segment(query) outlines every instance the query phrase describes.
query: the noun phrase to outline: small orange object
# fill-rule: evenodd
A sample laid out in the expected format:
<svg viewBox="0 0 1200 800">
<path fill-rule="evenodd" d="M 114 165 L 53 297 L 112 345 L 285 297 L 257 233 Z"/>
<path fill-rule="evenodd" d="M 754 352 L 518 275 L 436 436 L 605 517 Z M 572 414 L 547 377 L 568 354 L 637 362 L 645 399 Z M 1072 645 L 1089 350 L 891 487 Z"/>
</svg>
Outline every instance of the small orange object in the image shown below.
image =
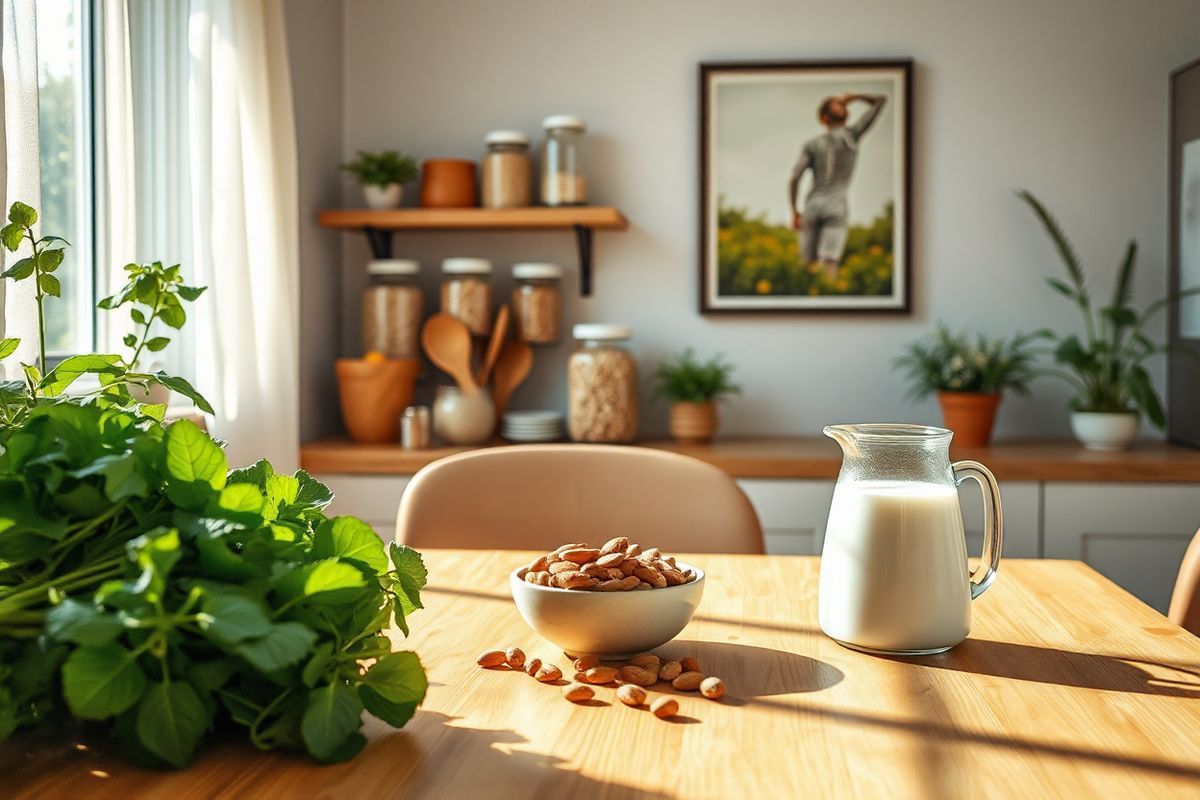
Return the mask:
<svg viewBox="0 0 1200 800">
<path fill-rule="evenodd" d="M 387 359 L 384 353 L 376 350 L 372 350 L 365 353 L 363 360 L 370 363 L 384 363 Z"/>
</svg>

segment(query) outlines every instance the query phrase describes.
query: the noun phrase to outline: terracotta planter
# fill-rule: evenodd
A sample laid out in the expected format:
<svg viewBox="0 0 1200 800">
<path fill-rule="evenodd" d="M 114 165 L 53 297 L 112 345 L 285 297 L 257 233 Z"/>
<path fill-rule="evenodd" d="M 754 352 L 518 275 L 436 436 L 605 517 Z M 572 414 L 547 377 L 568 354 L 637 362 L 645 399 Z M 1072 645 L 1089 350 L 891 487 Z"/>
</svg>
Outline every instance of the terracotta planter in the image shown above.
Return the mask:
<svg viewBox="0 0 1200 800">
<path fill-rule="evenodd" d="M 669 423 L 671 436 L 681 443 L 706 443 L 714 437 L 718 427 L 717 403 L 710 401 L 704 403 L 676 402 L 671 406 Z"/>
<path fill-rule="evenodd" d="M 368 361 L 361 359 L 338 359 L 335 366 L 337 376 L 342 417 L 351 438 L 358 443 L 385 443 L 398 441 L 400 415 L 403 410 L 411 404 L 419 363 L 417 359 L 390 359 L 382 361 Z"/>
<path fill-rule="evenodd" d="M 476 185 L 476 165 L 474 161 L 457 159 L 432 159 L 424 162 L 422 166 L 422 180 L 420 202 L 422 207 L 431 208 L 454 208 L 473 207 L 478 205 Z"/>
<path fill-rule="evenodd" d="M 941 392 L 939 398 L 945 427 L 954 432 L 954 444 L 965 447 L 983 447 L 989 444 L 997 409 L 1001 399 L 1001 395 L 994 393 L 950 392 Z"/>
</svg>

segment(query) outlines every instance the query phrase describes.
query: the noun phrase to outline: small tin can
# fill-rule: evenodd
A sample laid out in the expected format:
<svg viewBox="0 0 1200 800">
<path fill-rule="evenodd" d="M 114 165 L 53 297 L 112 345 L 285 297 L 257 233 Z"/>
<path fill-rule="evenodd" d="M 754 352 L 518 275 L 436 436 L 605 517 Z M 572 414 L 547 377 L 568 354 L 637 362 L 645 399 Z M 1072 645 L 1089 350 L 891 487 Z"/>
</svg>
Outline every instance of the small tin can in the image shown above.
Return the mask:
<svg viewBox="0 0 1200 800">
<path fill-rule="evenodd" d="M 430 446 L 431 430 L 430 409 L 426 406 L 410 406 L 403 411 L 401 418 L 401 445 L 403 450 L 421 450 L 426 449 Z"/>
</svg>

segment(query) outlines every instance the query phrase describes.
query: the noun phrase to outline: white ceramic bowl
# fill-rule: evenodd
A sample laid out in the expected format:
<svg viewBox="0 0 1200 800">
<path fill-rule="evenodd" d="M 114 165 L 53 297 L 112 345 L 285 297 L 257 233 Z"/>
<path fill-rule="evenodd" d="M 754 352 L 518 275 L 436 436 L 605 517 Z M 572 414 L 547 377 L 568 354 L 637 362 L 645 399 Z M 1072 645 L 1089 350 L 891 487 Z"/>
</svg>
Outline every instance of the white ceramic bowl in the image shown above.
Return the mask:
<svg viewBox="0 0 1200 800">
<path fill-rule="evenodd" d="M 510 574 L 511 591 L 519 612 L 530 627 L 542 637 L 563 649 L 568 656 L 595 655 L 610 659 L 624 658 L 659 647 L 677 636 L 689 622 L 700 602 L 704 590 L 705 573 L 694 566 L 680 562 L 678 566 L 692 569 L 698 577 L 690 583 L 653 590 L 605 592 L 559 589 L 531 584 L 518 577 L 519 567 Z"/>
</svg>

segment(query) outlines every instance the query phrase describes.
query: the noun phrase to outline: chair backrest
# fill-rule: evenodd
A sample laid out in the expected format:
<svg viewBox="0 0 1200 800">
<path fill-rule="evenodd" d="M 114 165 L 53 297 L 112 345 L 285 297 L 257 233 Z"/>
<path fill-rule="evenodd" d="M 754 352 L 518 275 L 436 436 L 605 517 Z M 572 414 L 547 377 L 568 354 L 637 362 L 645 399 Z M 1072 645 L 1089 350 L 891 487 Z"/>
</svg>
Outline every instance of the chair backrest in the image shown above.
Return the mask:
<svg viewBox="0 0 1200 800">
<path fill-rule="evenodd" d="M 1200 637 L 1200 530 L 1198 530 L 1184 555 L 1176 581 L 1168 613 L 1168 617 L 1171 621 Z"/>
<path fill-rule="evenodd" d="M 557 444 L 488 448 L 438 460 L 415 474 L 398 507 L 396 540 L 417 547 L 483 548 L 549 550 L 571 541 L 599 544 L 614 536 L 627 536 L 646 547 L 659 547 L 668 552 L 763 553 L 762 531 L 752 505 L 734 481 L 722 470 L 689 457 L 640 447 Z"/>
</svg>

